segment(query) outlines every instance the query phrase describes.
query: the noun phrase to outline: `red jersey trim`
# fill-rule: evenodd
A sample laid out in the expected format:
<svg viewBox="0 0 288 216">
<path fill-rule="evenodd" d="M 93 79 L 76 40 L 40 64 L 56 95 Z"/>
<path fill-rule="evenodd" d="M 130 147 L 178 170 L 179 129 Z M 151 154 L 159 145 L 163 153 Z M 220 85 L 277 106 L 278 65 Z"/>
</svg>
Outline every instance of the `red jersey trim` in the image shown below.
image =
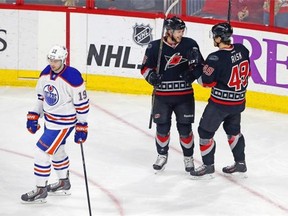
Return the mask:
<svg viewBox="0 0 288 216">
<path fill-rule="evenodd" d="M 193 92 L 193 90 L 188 90 L 190 91 L 178 92 L 162 92 L 156 91 L 155 95 L 164 96 L 168 96 L 181 95 L 185 95 L 192 94 Z"/>
<path fill-rule="evenodd" d="M 229 105 L 231 106 L 236 105 L 240 105 L 244 103 L 245 101 L 245 99 L 242 100 L 237 102 L 225 101 L 220 100 L 216 99 L 215 98 L 211 96 L 210 99 L 212 101 L 218 104 L 225 105 Z"/>
</svg>

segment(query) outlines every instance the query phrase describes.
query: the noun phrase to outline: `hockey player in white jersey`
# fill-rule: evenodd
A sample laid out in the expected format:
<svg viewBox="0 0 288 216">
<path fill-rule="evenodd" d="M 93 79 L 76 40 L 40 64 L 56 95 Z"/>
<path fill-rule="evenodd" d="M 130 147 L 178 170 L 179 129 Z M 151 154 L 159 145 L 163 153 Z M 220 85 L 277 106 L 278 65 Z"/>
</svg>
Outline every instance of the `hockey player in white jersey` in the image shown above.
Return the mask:
<svg viewBox="0 0 288 216">
<path fill-rule="evenodd" d="M 68 53 L 66 47 L 55 45 L 50 50 L 47 57 L 49 64 L 41 73 L 36 87 L 37 97 L 38 97 L 36 105 L 27 115 L 27 128 L 30 133 L 35 134 L 40 127 L 37 120 L 42 117 L 44 118 L 44 131 L 37 143 L 35 147 L 34 162 L 34 174 L 36 182 L 36 189 L 22 195 L 21 200 L 25 203 L 32 203 L 34 202 L 43 203 L 48 194 L 56 194 L 68 195 L 71 185 L 69 179 L 69 158 L 65 151 L 65 146 L 66 140 L 75 127 L 74 141 L 77 143 L 84 143 L 87 138 L 88 129 L 87 118 L 89 110 L 89 99 L 86 90 L 85 84 L 78 70 L 65 64 Z M 59 179 L 57 183 L 48 184 L 48 180 L 53 167 Z"/>
</svg>

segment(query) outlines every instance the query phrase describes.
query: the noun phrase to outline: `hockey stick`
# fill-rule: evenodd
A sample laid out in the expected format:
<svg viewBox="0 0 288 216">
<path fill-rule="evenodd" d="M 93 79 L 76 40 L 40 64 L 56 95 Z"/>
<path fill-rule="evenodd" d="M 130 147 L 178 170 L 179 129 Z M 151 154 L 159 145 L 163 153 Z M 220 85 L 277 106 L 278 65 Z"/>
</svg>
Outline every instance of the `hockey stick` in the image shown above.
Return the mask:
<svg viewBox="0 0 288 216">
<path fill-rule="evenodd" d="M 172 9 L 177 3 L 178 5 L 179 0 L 175 0 L 168 8 L 165 13 L 164 16 L 163 24 L 162 29 L 160 43 L 158 53 L 157 66 L 156 70 L 156 74 L 159 74 L 161 59 L 162 52 L 163 46 L 164 35 L 165 25 L 165 20 L 167 19 L 168 15 Z M 152 94 L 152 106 L 150 116 L 149 124 L 149 128 L 150 130 L 152 126 L 153 112 L 154 103 L 155 91 L 156 91 L 155 86 L 154 86 Z"/>
<path fill-rule="evenodd" d="M 228 10 L 227 17 L 227 21 L 230 25 L 231 13 L 231 0 L 228 0 Z"/>
<path fill-rule="evenodd" d="M 84 155 L 83 144 L 82 146 L 83 142 L 81 140 L 80 144 L 82 157 L 82 161 L 84 174 L 86 189 L 87 196 L 88 206 L 89 212 L 89 216 L 92 216 L 90 201 L 89 191 L 88 184 L 87 176 L 86 171 L 85 160 Z"/>
<path fill-rule="evenodd" d="M 169 7 L 165 13 L 163 23 L 162 29 L 161 36 L 160 44 L 158 54 L 157 65 L 157 69 L 156 73 L 159 73 L 160 68 L 161 58 L 163 46 L 163 39 L 165 38 L 163 38 L 165 27 L 165 20 L 167 19 L 168 15 L 172 9 L 177 3 L 178 5 L 179 0 L 175 0 Z"/>
</svg>

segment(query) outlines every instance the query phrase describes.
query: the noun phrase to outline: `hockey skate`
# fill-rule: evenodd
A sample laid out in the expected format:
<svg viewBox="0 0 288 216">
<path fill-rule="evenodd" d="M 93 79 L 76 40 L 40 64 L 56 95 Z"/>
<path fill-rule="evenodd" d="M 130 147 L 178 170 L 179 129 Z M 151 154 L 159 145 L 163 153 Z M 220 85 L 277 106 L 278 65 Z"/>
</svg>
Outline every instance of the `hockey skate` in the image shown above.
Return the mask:
<svg viewBox="0 0 288 216">
<path fill-rule="evenodd" d="M 158 155 L 156 162 L 153 164 L 153 168 L 156 172 L 156 173 L 160 171 L 163 171 L 165 169 L 165 165 L 166 165 L 168 159 L 168 155 Z"/>
<path fill-rule="evenodd" d="M 190 173 L 192 177 L 192 179 L 210 179 L 214 178 L 213 172 L 214 173 L 215 171 L 214 164 L 210 165 L 206 165 L 204 164 L 202 165 L 196 169 L 191 171 Z"/>
<path fill-rule="evenodd" d="M 247 175 L 244 173 L 248 170 L 247 169 L 245 161 L 240 161 L 242 162 L 236 162 L 232 165 L 231 166 L 227 166 L 222 169 L 223 173 L 227 174 L 228 176 L 232 174 L 232 175 L 236 175 L 240 176 L 244 178 L 247 178 Z"/>
<path fill-rule="evenodd" d="M 64 178 L 66 179 L 59 179 L 59 181 L 55 183 L 51 184 L 50 183 L 47 187 L 47 190 L 49 194 L 49 195 L 62 196 L 70 195 L 71 194 L 70 191 L 71 186 L 69 178 Z"/>
<path fill-rule="evenodd" d="M 194 161 L 192 156 L 190 157 L 184 156 L 184 159 L 185 171 L 188 172 L 194 171 Z"/>
<path fill-rule="evenodd" d="M 33 190 L 22 195 L 21 197 L 22 203 L 46 203 L 46 198 L 48 194 L 47 191 L 47 187 L 35 187 L 37 188 Z"/>
</svg>

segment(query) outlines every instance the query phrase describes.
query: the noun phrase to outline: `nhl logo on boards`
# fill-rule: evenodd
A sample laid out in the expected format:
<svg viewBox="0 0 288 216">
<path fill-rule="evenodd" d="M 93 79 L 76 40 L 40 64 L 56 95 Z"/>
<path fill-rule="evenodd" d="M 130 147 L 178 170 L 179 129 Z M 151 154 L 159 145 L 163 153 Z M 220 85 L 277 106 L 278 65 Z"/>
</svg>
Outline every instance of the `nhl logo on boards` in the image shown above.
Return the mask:
<svg viewBox="0 0 288 216">
<path fill-rule="evenodd" d="M 144 24 L 138 25 L 136 22 L 136 24 L 133 28 L 133 39 L 137 45 L 143 46 L 149 44 L 150 41 L 152 41 L 152 29 L 149 25 L 149 24 L 145 26 L 146 25 L 142 25 Z"/>
</svg>

